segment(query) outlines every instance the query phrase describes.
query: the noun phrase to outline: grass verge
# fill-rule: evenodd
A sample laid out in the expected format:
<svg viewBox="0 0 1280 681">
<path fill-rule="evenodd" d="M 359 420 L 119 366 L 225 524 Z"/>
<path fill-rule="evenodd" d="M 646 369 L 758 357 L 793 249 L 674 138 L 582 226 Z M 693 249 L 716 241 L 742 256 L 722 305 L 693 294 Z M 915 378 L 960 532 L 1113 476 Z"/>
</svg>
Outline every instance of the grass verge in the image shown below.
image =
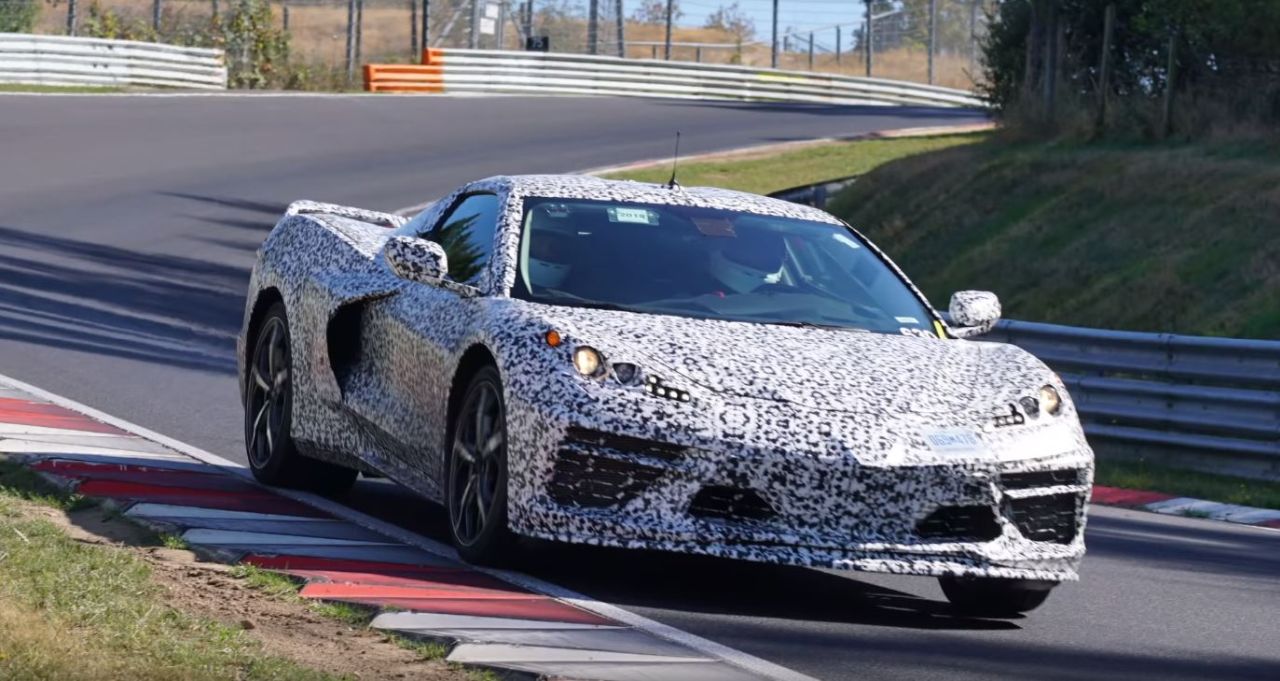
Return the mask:
<svg viewBox="0 0 1280 681">
<path fill-rule="evenodd" d="M 995 290 L 1009 318 L 1091 327 L 1269 339 L 1280 334 L 1280 140 L 1156 145 L 1022 141 L 995 134 L 982 142 L 911 156 L 882 165 L 833 198 L 827 209 L 858 227 L 887 251 L 935 303 L 944 304 L 956 289 Z"/>
<path fill-rule="evenodd" d="M 989 133 L 970 133 L 920 137 L 911 137 L 824 143 L 777 152 L 731 154 L 707 160 L 682 162 L 679 168 L 679 181 L 686 186 L 715 186 L 762 194 L 816 182 L 865 173 L 889 161 L 913 155 L 982 141 Z M 649 166 L 606 174 L 610 178 L 662 183 L 669 179 L 671 168 L 669 163 L 663 162 Z"/>
<path fill-rule="evenodd" d="M 1175 495 L 1260 508 L 1280 509 L 1280 483 L 1254 480 L 1190 471 L 1168 467 L 1142 460 L 1112 460 L 1100 459 L 1097 463 L 1095 484 L 1122 488 L 1161 492 Z"/>
<path fill-rule="evenodd" d="M 84 503 L 79 497 L 57 490 L 10 462 L 0 462 L 0 678 L 15 681 L 54 679 L 72 681 L 125 678 L 143 681 L 174 679 L 324 680 L 337 678 L 261 652 L 260 646 L 240 629 L 188 615 L 165 604 L 160 588 L 149 579 L 150 568 L 128 549 L 77 542 L 39 511 L 41 505 L 64 511 Z"/>
</svg>

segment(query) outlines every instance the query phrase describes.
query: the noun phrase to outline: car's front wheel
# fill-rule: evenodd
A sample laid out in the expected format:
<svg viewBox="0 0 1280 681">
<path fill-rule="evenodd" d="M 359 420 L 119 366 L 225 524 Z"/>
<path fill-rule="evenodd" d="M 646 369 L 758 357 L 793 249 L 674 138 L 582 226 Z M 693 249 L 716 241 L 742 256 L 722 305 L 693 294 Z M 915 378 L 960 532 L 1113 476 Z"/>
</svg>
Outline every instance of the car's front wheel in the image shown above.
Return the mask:
<svg viewBox="0 0 1280 681">
<path fill-rule="evenodd" d="M 244 419 L 246 451 L 251 471 L 257 480 L 270 485 L 298 487 L 328 494 L 344 493 L 354 482 L 358 471 L 333 464 L 304 457 L 297 452 L 291 433 L 293 390 L 290 334 L 284 304 L 278 302 L 268 310 L 254 338 L 247 372 Z"/>
<path fill-rule="evenodd" d="M 480 564 L 500 564 L 509 557 L 512 547 L 512 537 L 507 525 L 507 450 L 505 410 L 499 373 L 492 367 L 485 367 L 476 373 L 468 385 L 450 431 L 446 504 L 452 540 L 464 561 Z"/>
<path fill-rule="evenodd" d="M 943 576 L 939 578 L 942 590 L 955 609 L 964 614 L 985 617 L 1012 617 L 1035 609 L 1045 601 L 1058 582 L 1035 580 Z"/>
</svg>

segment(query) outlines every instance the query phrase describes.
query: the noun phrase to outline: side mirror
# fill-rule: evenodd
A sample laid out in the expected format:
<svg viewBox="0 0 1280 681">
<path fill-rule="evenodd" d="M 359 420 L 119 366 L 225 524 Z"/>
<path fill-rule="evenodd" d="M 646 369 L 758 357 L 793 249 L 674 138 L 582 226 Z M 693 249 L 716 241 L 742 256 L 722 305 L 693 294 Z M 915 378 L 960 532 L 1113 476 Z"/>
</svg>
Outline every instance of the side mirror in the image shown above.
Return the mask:
<svg viewBox="0 0 1280 681">
<path fill-rule="evenodd" d="M 438 243 L 428 240 L 404 236 L 395 236 L 388 241 L 384 250 L 384 259 L 390 268 L 398 277 L 412 281 L 431 284 L 439 284 L 448 273 L 448 264 L 446 252 Z"/>
<path fill-rule="evenodd" d="M 949 313 L 953 335 L 963 338 L 984 334 L 992 329 L 1001 316 L 1001 306 L 997 296 L 993 292 L 968 290 L 955 292 L 950 300 Z"/>
</svg>

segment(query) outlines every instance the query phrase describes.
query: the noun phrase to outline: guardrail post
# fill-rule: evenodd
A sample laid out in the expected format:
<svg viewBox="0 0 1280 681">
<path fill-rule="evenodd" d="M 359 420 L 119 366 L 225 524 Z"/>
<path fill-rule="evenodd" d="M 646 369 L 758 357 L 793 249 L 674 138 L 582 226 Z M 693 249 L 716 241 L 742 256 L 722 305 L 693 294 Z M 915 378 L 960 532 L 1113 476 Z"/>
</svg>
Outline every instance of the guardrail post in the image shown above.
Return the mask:
<svg viewBox="0 0 1280 681">
<path fill-rule="evenodd" d="M 76 35 L 77 9 L 77 0 L 69 0 L 67 9 L 66 30 L 67 35 L 73 36 Z"/>
</svg>

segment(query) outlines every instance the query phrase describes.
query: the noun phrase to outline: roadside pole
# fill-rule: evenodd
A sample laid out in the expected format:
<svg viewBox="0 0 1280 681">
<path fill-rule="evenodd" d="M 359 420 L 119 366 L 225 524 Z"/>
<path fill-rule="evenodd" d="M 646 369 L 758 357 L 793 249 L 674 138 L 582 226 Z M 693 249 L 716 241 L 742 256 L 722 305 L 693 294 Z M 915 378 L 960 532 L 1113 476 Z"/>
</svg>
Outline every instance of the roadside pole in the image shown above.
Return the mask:
<svg viewBox="0 0 1280 681">
<path fill-rule="evenodd" d="M 617 56 L 621 58 L 626 58 L 626 46 L 624 4 L 624 0 L 616 0 L 616 17 L 618 46 L 617 51 Z"/>
<path fill-rule="evenodd" d="M 773 0 L 772 7 L 772 30 L 771 53 L 771 68 L 778 69 L 778 29 L 779 7 L 779 0 Z"/>
<path fill-rule="evenodd" d="M 873 51 L 872 47 L 873 33 L 872 0 L 864 0 L 865 8 L 864 35 L 865 65 L 865 75 L 871 78 L 873 69 Z"/>
<path fill-rule="evenodd" d="M 671 53 L 673 10 L 673 0 L 667 0 L 666 4 L 665 21 L 664 59 L 668 61 L 671 59 Z"/>
</svg>

